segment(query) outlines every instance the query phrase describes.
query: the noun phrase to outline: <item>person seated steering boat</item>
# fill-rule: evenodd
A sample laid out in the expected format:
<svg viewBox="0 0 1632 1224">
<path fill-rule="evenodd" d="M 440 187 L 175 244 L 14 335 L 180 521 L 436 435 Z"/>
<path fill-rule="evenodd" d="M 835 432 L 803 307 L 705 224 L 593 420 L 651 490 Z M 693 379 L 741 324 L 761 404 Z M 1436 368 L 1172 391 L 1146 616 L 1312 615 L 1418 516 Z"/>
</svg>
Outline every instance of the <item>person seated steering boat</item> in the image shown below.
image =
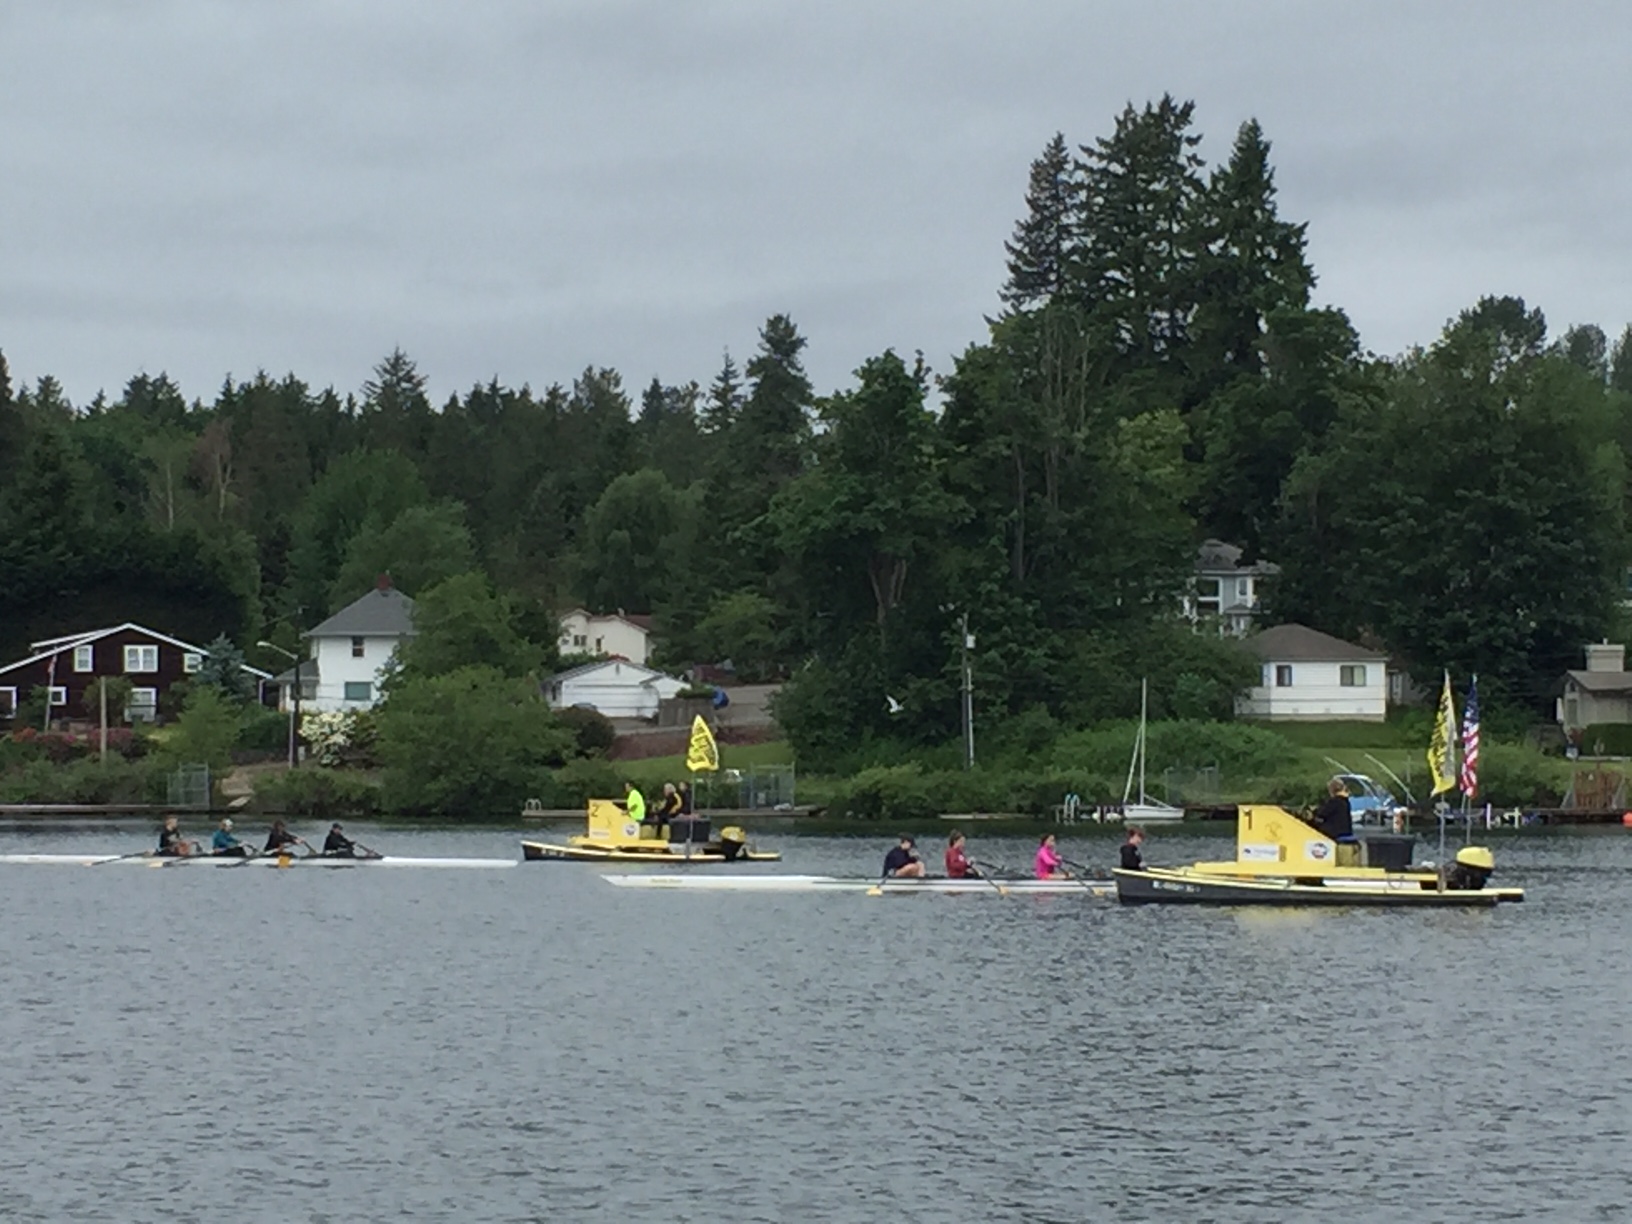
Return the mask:
<svg viewBox="0 0 1632 1224">
<path fill-rule="evenodd" d="M 1317 807 L 1312 822 L 1315 828 L 1339 845 L 1337 863 L 1352 866 L 1358 859 L 1358 842 L 1354 834 L 1350 800 L 1346 787 L 1340 778 L 1334 777 L 1328 783 L 1327 796 Z"/>
<path fill-rule="evenodd" d="M 249 852 L 248 847 L 244 846 L 233 832 L 233 821 L 229 818 L 223 818 L 212 839 L 211 856 L 236 857 L 246 857 Z"/>
<path fill-rule="evenodd" d="M 649 824 L 646 801 L 642 793 L 632 781 L 625 781 L 625 807 L 630 820 L 638 824 Z"/>
<path fill-rule="evenodd" d="M 1445 886 L 1448 890 L 1463 891 L 1475 891 L 1483 889 L 1494 871 L 1494 860 L 1491 851 L 1486 847 L 1468 846 L 1457 852 L 1454 863 L 1446 875 Z"/>
<path fill-rule="evenodd" d="M 905 878 L 922 878 L 925 874 L 925 866 L 915 851 L 915 842 L 910 836 L 901 835 L 897 845 L 888 852 L 884 862 L 883 873 L 884 877 Z"/>
<path fill-rule="evenodd" d="M 1070 879 L 1070 873 L 1064 870 L 1064 861 L 1056 849 L 1056 836 L 1051 832 L 1044 835 L 1040 842 L 1034 861 L 1034 873 L 1036 878 L 1042 880 Z"/>
<path fill-rule="evenodd" d="M 263 853 L 287 854 L 291 852 L 289 848 L 296 845 L 307 846 L 304 840 L 287 829 L 285 822 L 281 819 L 275 821 L 271 827 L 263 849 Z"/>
<path fill-rule="evenodd" d="M 1142 871 L 1144 867 L 1140 848 L 1144 839 L 1144 831 L 1137 827 L 1130 827 L 1126 834 L 1126 839 L 1120 848 L 1120 866 L 1123 870 Z"/>
<path fill-rule="evenodd" d="M 199 851 L 197 844 L 187 841 L 179 829 L 178 817 L 172 815 L 165 818 L 159 835 L 158 844 L 155 855 L 165 857 L 187 857 Z"/>
<path fill-rule="evenodd" d="M 342 857 L 351 858 L 356 857 L 356 844 L 345 835 L 341 823 L 334 822 L 327 834 L 321 854 L 327 857 Z"/>
<path fill-rule="evenodd" d="M 951 879 L 978 878 L 981 873 L 965 853 L 965 837 L 959 830 L 953 830 L 948 837 L 948 847 L 945 853 L 945 864 L 946 876 Z"/>
</svg>

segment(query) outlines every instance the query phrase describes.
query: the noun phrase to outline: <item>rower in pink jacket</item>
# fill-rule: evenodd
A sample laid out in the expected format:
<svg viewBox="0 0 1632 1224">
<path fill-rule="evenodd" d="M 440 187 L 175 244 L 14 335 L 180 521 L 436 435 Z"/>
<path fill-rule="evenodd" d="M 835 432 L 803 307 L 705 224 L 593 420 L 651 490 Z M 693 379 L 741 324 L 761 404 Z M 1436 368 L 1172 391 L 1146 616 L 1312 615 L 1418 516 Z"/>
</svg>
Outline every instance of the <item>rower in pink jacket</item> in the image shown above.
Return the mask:
<svg viewBox="0 0 1632 1224">
<path fill-rule="evenodd" d="M 1035 877 L 1042 880 L 1069 879 L 1069 873 L 1064 870 L 1063 860 L 1055 848 L 1055 835 L 1049 832 L 1042 839 L 1035 857 Z"/>
</svg>

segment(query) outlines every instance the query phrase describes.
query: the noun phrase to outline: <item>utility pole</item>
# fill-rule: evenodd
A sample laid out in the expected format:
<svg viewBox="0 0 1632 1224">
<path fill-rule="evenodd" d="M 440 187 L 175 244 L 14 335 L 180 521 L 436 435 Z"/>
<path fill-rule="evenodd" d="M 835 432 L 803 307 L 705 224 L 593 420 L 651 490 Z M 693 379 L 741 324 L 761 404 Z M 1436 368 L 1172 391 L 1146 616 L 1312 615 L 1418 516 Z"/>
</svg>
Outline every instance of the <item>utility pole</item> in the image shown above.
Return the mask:
<svg viewBox="0 0 1632 1224">
<path fill-rule="evenodd" d="M 298 766 L 297 737 L 297 729 L 300 718 L 302 679 L 301 673 L 303 657 L 266 640 L 260 640 L 256 644 L 260 647 L 272 650 L 292 660 L 294 664 L 293 695 L 288 734 L 288 768 L 293 769 Z"/>
<path fill-rule="evenodd" d="M 973 694 L 971 652 L 975 645 L 975 638 L 970 634 L 968 611 L 961 612 L 960 623 L 962 659 L 962 713 L 964 744 L 965 770 L 972 769 L 974 764 Z"/>
</svg>

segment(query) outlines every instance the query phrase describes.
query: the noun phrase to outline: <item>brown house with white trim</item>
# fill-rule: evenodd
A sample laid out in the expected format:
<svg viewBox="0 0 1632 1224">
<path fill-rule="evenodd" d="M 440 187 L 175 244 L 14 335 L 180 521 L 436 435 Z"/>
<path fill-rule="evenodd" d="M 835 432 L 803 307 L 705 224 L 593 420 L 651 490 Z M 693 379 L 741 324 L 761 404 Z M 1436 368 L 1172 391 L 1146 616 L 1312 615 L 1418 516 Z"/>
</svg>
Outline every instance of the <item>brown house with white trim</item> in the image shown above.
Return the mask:
<svg viewBox="0 0 1632 1224">
<path fill-rule="evenodd" d="M 39 687 L 51 687 L 50 720 L 93 717 L 84 697 L 94 681 L 102 677 L 123 677 L 132 683 L 132 696 L 125 716 L 133 720 L 155 720 L 161 699 L 172 686 L 196 673 L 209 653 L 208 649 L 129 622 L 118 626 L 34 642 L 27 658 L 0 667 L 0 723 L 13 720 L 18 704 Z M 268 673 L 244 664 L 243 670 L 261 683 L 270 678 Z"/>
</svg>

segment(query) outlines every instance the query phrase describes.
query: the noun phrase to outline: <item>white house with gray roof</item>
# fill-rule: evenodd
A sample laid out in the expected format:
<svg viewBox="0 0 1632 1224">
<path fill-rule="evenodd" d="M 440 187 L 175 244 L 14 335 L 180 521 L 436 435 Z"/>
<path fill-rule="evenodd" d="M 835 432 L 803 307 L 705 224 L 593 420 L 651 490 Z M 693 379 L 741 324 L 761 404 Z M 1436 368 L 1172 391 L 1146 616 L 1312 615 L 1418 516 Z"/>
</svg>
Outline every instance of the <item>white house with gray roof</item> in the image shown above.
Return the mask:
<svg viewBox="0 0 1632 1224">
<path fill-rule="evenodd" d="M 1240 717 L 1271 720 L 1320 720 L 1385 721 L 1387 710 L 1387 656 L 1302 625 L 1282 624 L 1248 637 L 1243 644 L 1261 660 L 1260 683 L 1236 698 L 1236 712 Z"/>
<path fill-rule="evenodd" d="M 300 664 L 303 709 L 328 712 L 372 708 L 380 699 L 380 684 L 392 666 L 399 646 L 414 633 L 412 616 L 415 601 L 394 588 L 384 576 L 376 587 L 303 635 L 309 644 L 309 658 Z M 292 696 L 295 668 L 290 669 L 275 679 L 280 686 L 280 707 L 287 708 Z"/>
</svg>

